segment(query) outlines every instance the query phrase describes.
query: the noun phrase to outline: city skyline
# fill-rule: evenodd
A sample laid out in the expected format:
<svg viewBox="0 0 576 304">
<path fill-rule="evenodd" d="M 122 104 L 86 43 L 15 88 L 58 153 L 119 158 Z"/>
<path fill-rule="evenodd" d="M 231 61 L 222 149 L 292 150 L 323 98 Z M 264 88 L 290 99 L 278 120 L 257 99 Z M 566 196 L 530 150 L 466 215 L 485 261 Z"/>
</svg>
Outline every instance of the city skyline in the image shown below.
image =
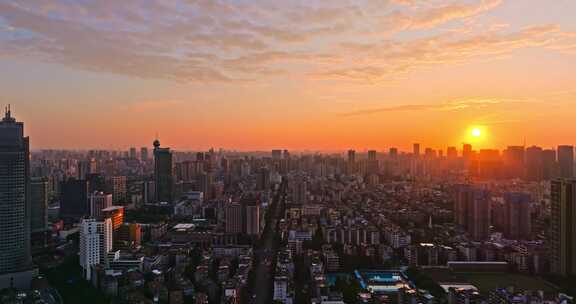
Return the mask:
<svg viewBox="0 0 576 304">
<path fill-rule="evenodd" d="M 27 133 L 35 139 L 31 148 L 126 148 L 127 141 L 135 146 L 148 146 L 157 132 L 164 144 L 180 151 L 216 147 L 243 150 L 266 150 L 277 147 L 299 150 L 387 149 L 392 146 L 407 150 L 414 141 L 436 149 L 466 143 L 470 128 L 477 126 L 485 129 L 483 140 L 472 144 L 479 148 L 502 148 L 513 145 L 553 147 L 574 142 L 574 127 L 568 125 L 576 102 L 575 77 L 576 24 L 569 12 L 574 11 L 576 3 L 566 0 L 544 3 L 534 0 L 397 1 L 338 1 L 311 3 L 260 1 L 254 6 L 242 1 L 152 1 L 146 6 L 139 6 L 137 1 L 74 2 L 52 0 L 39 3 L 7 1 L 0 3 L 0 70 L 0 103 L 12 105 L 20 120 L 27 121 Z"/>
</svg>

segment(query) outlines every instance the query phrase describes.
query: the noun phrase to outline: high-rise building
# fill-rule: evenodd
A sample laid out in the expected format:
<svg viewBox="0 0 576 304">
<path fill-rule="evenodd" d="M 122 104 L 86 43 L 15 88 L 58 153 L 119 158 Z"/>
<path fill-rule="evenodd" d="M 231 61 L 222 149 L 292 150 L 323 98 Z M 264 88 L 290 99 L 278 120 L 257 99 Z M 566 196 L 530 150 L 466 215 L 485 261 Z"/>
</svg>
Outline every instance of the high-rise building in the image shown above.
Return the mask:
<svg viewBox="0 0 576 304">
<path fill-rule="evenodd" d="M 48 221 L 47 213 L 48 203 L 48 194 L 49 190 L 48 187 L 48 178 L 32 178 L 30 186 L 31 188 L 31 229 L 32 233 L 37 232 L 45 231 L 47 229 Z"/>
<path fill-rule="evenodd" d="M 110 219 L 112 224 L 112 228 L 113 232 L 116 232 L 120 227 L 123 223 L 124 217 L 124 207 L 122 206 L 109 206 L 109 207 L 102 209 L 102 213 L 101 218 L 104 219 Z"/>
<path fill-rule="evenodd" d="M 89 195 L 90 216 L 94 218 L 98 219 L 102 217 L 102 209 L 104 209 L 112 206 L 113 202 L 112 194 L 106 194 L 102 192 L 94 192 Z"/>
<path fill-rule="evenodd" d="M 450 159 L 456 159 L 458 156 L 457 148 L 452 146 L 447 148 L 447 158 Z"/>
<path fill-rule="evenodd" d="M 369 160 L 373 161 L 377 159 L 377 152 L 374 150 L 369 150 L 367 156 L 368 154 L 368 160 Z"/>
<path fill-rule="evenodd" d="M 242 205 L 238 203 L 230 203 L 225 208 L 225 222 L 226 220 L 225 227 L 226 233 L 238 234 L 243 232 L 243 218 Z"/>
<path fill-rule="evenodd" d="M 142 147 L 140 151 L 140 157 L 141 161 L 146 162 L 148 161 L 149 157 L 148 152 L 148 148 L 146 147 Z"/>
<path fill-rule="evenodd" d="M 257 175 L 257 179 L 256 184 L 257 190 L 268 190 L 270 187 L 270 171 L 267 167 L 263 167 L 258 170 Z"/>
<path fill-rule="evenodd" d="M 245 209 L 246 211 L 246 234 L 249 235 L 256 236 L 260 234 L 260 207 L 257 203 L 255 204 L 250 204 L 246 205 Z"/>
<path fill-rule="evenodd" d="M 550 240 L 552 255 L 552 270 L 555 274 L 563 276 L 572 276 L 576 275 L 576 180 L 559 179 L 551 182 L 551 231 Z"/>
<path fill-rule="evenodd" d="M 523 193 L 507 193 L 504 195 L 505 209 L 504 234 L 506 238 L 513 240 L 530 239 L 531 233 L 530 203 L 531 201 L 530 195 Z"/>
<path fill-rule="evenodd" d="M 83 269 L 83 275 L 86 280 L 90 280 L 92 277 L 92 269 L 94 265 L 106 265 L 107 255 L 112 249 L 113 244 L 112 223 L 111 219 L 105 219 L 101 221 L 94 219 L 82 219 L 80 227 L 80 265 Z"/>
<path fill-rule="evenodd" d="M 389 157 L 394 159 L 397 158 L 398 154 L 398 149 L 393 147 L 389 149 Z"/>
<path fill-rule="evenodd" d="M 560 178 L 570 179 L 574 177 L 574 147 L 567 145 L 558 146 L 557 155 L 558 159 L 559 171 Z"/>
<path fill-rule="evenodd" d="M 470 144 L 463 144 L 462 156 L 465 160 L 469 160 L 471 158 L 472 154 L 472 145 Z"/>
<path fill-rule="evenodd" d="M 509 146 L 505 151 L 504 156 L 505 154 L 506 168 L 507 168 L 506 172 L 506 176 L 510 178 L 522 178 L 524 175 L 525 151 L 524 146 Z"/>
<path fill-rule="evenodd" d="M 154 156 L 155 166 L 154 170 L 155 186 L 155 190 L 156 198 L 157 202 L 165 202 L 172 203 L 173 199 L 173 189 L 172 154 L 169 148 L 161 148 L 159 140 L 154 140 Z"/>
<path fill-rule="evenodd" d="M 30 243 L 30 219 L 31 215 L 30 192 L 29 138 L 24 136 L 24 124 L 15 120 L 11 115 L 9 106 L 0 124 L 0 247 L 0 289 L 13 287 L 18 288 L 29 288 L 32 277 L 35 273 L 32 266 Z"/>
<path fill-rule="evenodd" d="M 135 160 L 133 159 L 137 159 L 137 151 L 135 147 L 131 147 L 129 150 L 129 158 Z"/>
<path fill-rule="evenodd" d="M 90 211 L 88 203 L 88 193 L 89 187 L 86 180 L 69 179 L 61 183 L 60 208 L 61 217 L 78 219 L 82 217 L 90 214 Z"/>
<path fill-rule="evenodd" d="M 533 181 L 539 181 L 543 179 L 543 151 L 541 147 L 533 146 L 526 149 L 526 179 Z"/>
<path fill-rule="evenodd" d="M 356 159 L 355 154 L 356 154 L 355 150 L 348 150 L 347 154 L 347 158 L 349 163 L 354 163 L 355 161 L 355 157 Z"/>
<path fill-rule="evenodd" d="M 273 149 L 271 153 L 272 159 L 273 159 L 277 160 L 282 158 L 282 150 L 276 149 L 274 151 Z"/>
<path fill-rule="evenodd" d="M 127 184 L 127 180 L 126 176 L 112 176 L 112 177 L 107 178 L 106 184 L 107 192 L 112 194 L 113 202 L 115 204 L 124 204 L 128 202 Z"/>
<path fill-rule="evenodd" d="M 415 157 L 419 157 L 420 155 L 420 144 L 418 143 L 414 143 L 413 146 L 413 154 Z"/>
<path fill-rule="evenodd" d="M 465 228 L 473 240 L 480 241 L 487 239 L 490 233 L 490 195 L 488 191 L 475 188 L 471 185 L 458 185 L 456 190 L 454 219 L 456 224 Z"/>
<path fill-rule="evenodd" d="M 557 166 L 556 151 L 553 149 L 547 149 L 542 151 L 542 161 L 543 179 L 547 180 L 551 180 L 557 176 Z"/>
</svg>

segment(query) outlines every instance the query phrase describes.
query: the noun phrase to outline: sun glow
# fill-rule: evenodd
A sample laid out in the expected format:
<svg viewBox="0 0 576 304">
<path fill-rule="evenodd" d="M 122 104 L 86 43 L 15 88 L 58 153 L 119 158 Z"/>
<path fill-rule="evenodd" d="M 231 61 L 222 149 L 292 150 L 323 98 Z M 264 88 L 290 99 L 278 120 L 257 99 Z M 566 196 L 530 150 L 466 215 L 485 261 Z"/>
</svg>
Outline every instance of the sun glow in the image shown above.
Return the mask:
<svg viewBox="0 0 576 304">
<path fill-rule="evenodd" d="M 472 127 L 471 134 L 474 137 L 478 137 L 482 136 L 482 130 L 479 128 L 475 128 L 477 127 L 473 128 Z"/>
</svg>

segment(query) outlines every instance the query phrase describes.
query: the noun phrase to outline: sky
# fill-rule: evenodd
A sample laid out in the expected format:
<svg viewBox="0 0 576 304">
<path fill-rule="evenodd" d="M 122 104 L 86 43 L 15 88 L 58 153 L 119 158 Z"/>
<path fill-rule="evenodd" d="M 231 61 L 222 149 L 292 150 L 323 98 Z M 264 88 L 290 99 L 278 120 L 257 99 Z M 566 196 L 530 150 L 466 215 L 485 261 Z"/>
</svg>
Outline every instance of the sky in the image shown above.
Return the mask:
<svg viewBox="0 0 576 304">
<path fill-rule="evenodd" d="M 470 141 L 476 148 L 503 148 L 509 145 L 538 145 L 549 148 L 560 144 L 576 144 L 576 21 L 576 0 L 285 0 L 46 0 L 24 1 L 0 0 L 0 105 L 11 104 L 14 117 L 24 122 L 33 148 L 91 148 L 124 149 L 131 146 L 150 146 L 157 134 L 163 145 L 182 150 L 217 148 L 244 150 L 283 148 L 294 150 L 324 150 L 409 148 L 414 142 L 437 149 Z M 483 130 L 480 137 L 469 136 L 473 127 Z"/>
</svg>

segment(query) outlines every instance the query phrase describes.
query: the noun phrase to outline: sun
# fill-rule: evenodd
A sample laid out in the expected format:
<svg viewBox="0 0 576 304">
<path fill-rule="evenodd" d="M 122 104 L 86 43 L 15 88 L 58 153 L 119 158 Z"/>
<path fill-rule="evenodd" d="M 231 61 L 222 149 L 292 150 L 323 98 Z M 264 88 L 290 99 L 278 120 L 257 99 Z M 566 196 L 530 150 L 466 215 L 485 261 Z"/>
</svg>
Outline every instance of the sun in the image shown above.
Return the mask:
<svg viewBox="0 0 576 304">
<path fill-rule="evenodd" d="M 482 136 L 482 130 L 479 128 L 473 128 L 471 131 L 471 135 L 474 137 L 478 137 Z"/>
</svg>

